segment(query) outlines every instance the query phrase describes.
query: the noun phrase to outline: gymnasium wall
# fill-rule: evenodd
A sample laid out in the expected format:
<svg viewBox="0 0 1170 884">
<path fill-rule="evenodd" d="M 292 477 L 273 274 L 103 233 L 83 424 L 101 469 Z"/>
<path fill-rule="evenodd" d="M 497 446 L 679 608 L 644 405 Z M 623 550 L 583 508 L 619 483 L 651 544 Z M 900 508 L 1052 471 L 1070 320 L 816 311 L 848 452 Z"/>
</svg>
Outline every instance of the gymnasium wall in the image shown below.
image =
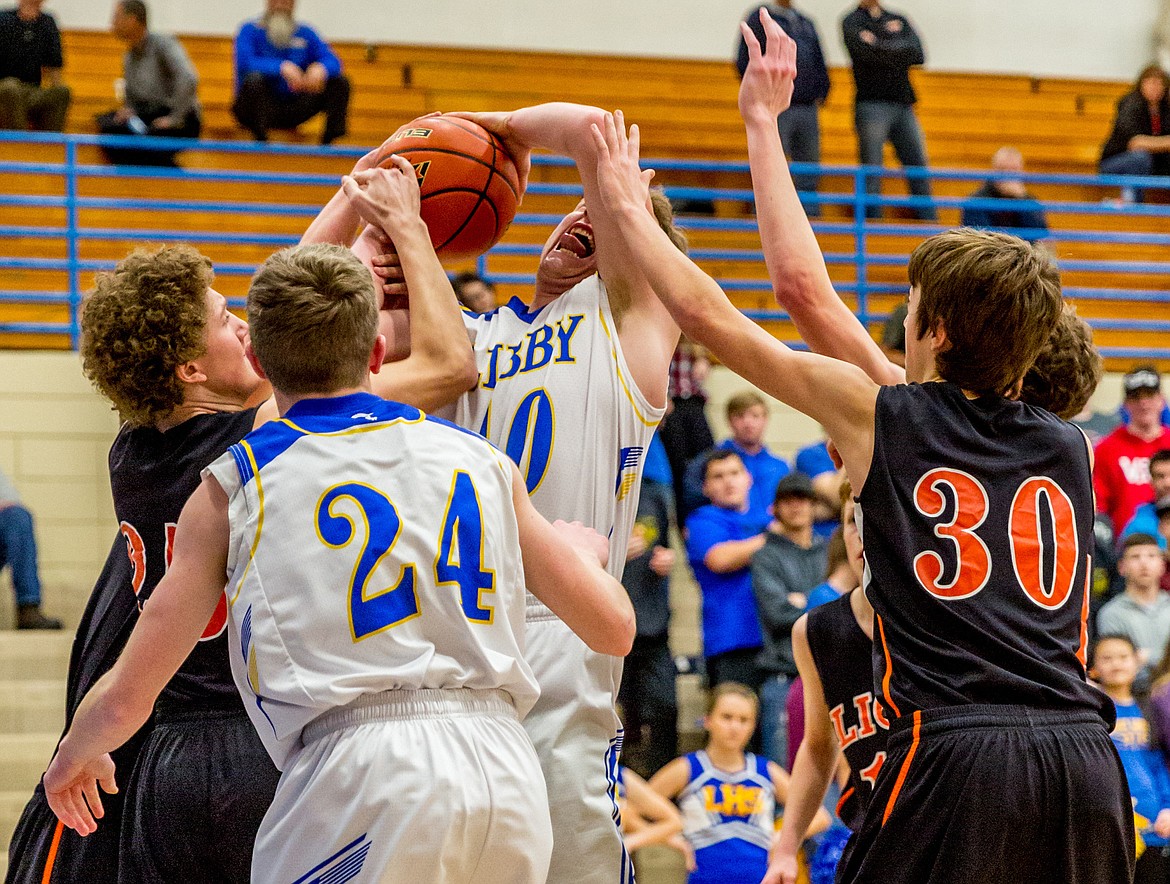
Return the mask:
<svg viewBox="0 0 1170 884">
<path fill-rule="evenodd" d="M 537 0 L 440 0 L 436 2 L 299 0 L 298 15 L 334 40 L 406 43 L 716 59 L 728 58 L 735 45 L 738 21 L 750 6 L 748 0 L 594 0 L 584 3 Z M 1152 29 L 1160 0 L 1128 0 L 1108 6 L 1084 0 L 893 0 L 891 8 L 909 15 L 925 41 L 929 66 L 937 69 L 1129 80 L 1152 56 Z M 233 34 L 242 18 L 260 13 L 264 0 L 147 0 L 158 29 L 186 33 Z M 798 5 L 816 20 L 831 64 L 846 63 L 837 22 L 851 7 L 848 0 L 798 0 Z M 47 7 L 66 28 L 107 29 L 113 0 L 49 0 Z"/>
</svg>

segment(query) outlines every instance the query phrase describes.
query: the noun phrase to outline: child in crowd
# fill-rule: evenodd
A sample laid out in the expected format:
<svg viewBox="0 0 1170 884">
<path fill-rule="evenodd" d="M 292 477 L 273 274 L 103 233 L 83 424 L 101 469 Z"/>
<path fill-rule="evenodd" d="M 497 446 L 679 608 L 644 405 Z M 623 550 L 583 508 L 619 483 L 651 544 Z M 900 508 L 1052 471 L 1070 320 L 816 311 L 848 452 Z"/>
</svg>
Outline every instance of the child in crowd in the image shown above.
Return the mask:
<svg viewBox="0 0 1170 884">
<path fill-rule="evenodd" d="M 676 800 L 683 816 L 683 836 L 671 841 L 688 858 L 689 884 L 759 884 L 767 868 L 768 853 L 776 826 L 777 811 L 788 798 L 789 776 L 778 764 L 744 750 L 756 726 L 758 699 L 748 687 L 727 681 L 712 689 L 704 724 L 709 736 L 706 748 L 671 761 L 651 779 L 650 786 L 663 796 Z M 831 822 L 823 807 L 814 819 L 806 835 L 822 832 Z"/>
<path fill-rule="evenodd" d="M 1105 635 L 1094 641 L 1091 675 L 1113 701 L 1117 710 L 1117 723 L 1112 735 L 1125 771 L 1137 818 L 1137 828 L 1146 847 L 1135 867 L 1134 884 L 1165 884 L 1170 878 L 1170 777 L 1162 756 L 1151 737 L 1150 726 L 1134 696 L 1133 687 L 1139 668 L 1138 650 L 1132 639 L 1125 635 Z"/>
</svg>

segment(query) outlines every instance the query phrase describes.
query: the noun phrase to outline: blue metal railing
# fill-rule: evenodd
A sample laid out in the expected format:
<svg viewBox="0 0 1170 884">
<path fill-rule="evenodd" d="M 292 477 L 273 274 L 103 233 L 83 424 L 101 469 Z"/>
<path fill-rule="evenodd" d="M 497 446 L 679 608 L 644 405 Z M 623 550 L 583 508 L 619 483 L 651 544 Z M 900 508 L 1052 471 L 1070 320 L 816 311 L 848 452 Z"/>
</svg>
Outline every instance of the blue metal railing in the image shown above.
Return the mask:
<svg viewBox="0 0 1170 884">
<path fill-rule="evenodd" d="M 67 306 L 68 322 L 0 322 L 0 332 L 67 334 L 76 348 L 83 273 L 112 269 L 114 261 L 81 258 L 82 243 L 104 241 L 185 241 L 197 244 L 229 244 L 280 247 L 295 244 L 298 236 L 266 232 L 233 232 L 194 223 L 187 229 L 85 226 L 80 215 L 90 209 L 232 216 L 249 215 L 312 218 L 320 210 L 323 188 L 336 187 L 338 175 L 229 169 L 134 167 L 79 162 L 79 150 L 108 146 L 208 152 L 246 156 L 354 160 L 366 151 L 360 148 L 171 139 L 0 132 L 0 175 L 30 176 L 60 182 L 60 194 L 0 192 L 0 207 L 64 210 L 64 224 L 9 224 L 0 210 L 0 242 L 21 239 L 64 242 L 65 258 L 11 256 L 0 246 L 0 270 L 64 272 L 65 291 L 22 290 L 0 279 L 0 302 Z M 846 206 L 849 220 L 812 221 L 816 233 L 850 238 L 852 250 L 826 252 L 828 265 L 853 268 L 852 280 L 835 283 L 838 291 L 854 296 L 858 316 L 867 324 L 887 318 L 871 308 L 871 297 L 904 293 L 906 283 L 883 281 L 908 261 L 908 247 L 889 238 L 920 239 L 954 225 L 925 222 L 885 223 L 868 219 L 866 210 L 885 207 L 950 212 L 964 208 L 1004 209 L 1004 201 L 953 196 L 884 195 L 867 193 L 867 183 L 885 178 L 927 178 L 933 181 L 982 182 L 991 178 L 1016 178 L 1032 184 L 1093 187 L 1094 199 L 1035 201 L 1046 213 L 1073 217 L 1049 230 L 1015 231 L 1031 238 L 1043 235 L 1059 253 L 1061 244 L 1101 244 L 1119 247 L 1119 256 L 1097 260 L 1065 259 L 1059 262 L 1064 273 L 1103 273 L 1120 277 L 1108 287 L 1065 286 L 1070 299 L 1140 303 L 1144 314 L 1120 319 L 1090 319 L 1091 326 L 1105 332 L 1170 332 L 1170 260 L 1129 260 L 1125 248 L 1170 246 L 1170 232 L 1093 229 L 1094 219 L 1124 216 L 1146 224 L 1170 217 L 1170 205 L 1098 201 L 1103 188 L 1170 189 L 1170 179 L 1062 174 L 1000 174 L 968 170 L 910 169 L 794 164 L 793 171 L 849 184 L 848 192 L 801 193 L 806 207 Z M 121 197 L 92 193 L 91 181 L 167 180 L 200 183 L 210 196 L 221 186 L 275 184 L 307 188 L 304 202 L 255 202 L 241 199 Z M 673 159 L 643 161 L 657 170 L 671 199 L 749 202 L 754 196 L 749 188 L 699 187 L 669 182 L 675 173 L 746 176 L 747 163 Z M 539 245 L 503 243 L 478 260 L 479 271 L 501 283 L 532 284 L 533 274 L 492 271 L 499 257 L 539 255 Z M 760 249 L 697 248 L 690 253 L 699 262 L 763 263 Z M 755 231 L 752 218 L 685 217 L 683 227 L 706 231 Z M 770 302 L 770 284 L 757 269 L 742 276 L 719 277 L 718 282 L 728 291 L 757 293 Z M 531 181 L 527 191 L 532 195 L 579 197 L 580 185 Z M 1101 348 L 1105 356 L 1170 359 L 1170 348 L 1150 349 L 1117 346 Z M 3 159 L 3 149 L 12 144 L 39 145 L 42 155 L 33 161 Z M 517 216 L 515 225 L 553 227 L 561 215 L 525 212 Z M 216 265 L 218 275 L 251 275 L 255 264 L 225 262 Z M 1124 278 L 1135 275 L 1167 277 L 1157 288 L 1129 287 Z M 769 308 L 743 311 L 757 321 L 787 320 L 785 312 Z M 533 156 L 535 167 L 571 167 L 567 157 Z M 61 161 L 50 161 L 49 153 L 60 153 Z M 231 298 L 232 306 L 242 306 L 243 298 Z"/>
</svg>

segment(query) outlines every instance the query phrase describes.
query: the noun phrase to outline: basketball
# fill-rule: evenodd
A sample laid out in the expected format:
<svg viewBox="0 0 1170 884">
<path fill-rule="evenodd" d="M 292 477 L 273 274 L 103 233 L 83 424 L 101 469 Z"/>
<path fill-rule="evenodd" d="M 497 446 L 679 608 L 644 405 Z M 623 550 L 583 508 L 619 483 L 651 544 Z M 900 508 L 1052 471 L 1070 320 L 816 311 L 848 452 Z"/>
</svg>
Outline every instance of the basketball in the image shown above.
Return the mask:
<svg viewBox="0 0 1170 884">
<path fill-rule="evenodd" d="M 421 195 L 421 215 L 437 253 L 446 259 L 462 259 L 479 256 L 496 244 L 507 230 L 515 215 L 520 190 L 518 170 L 498 138 L 474 122 L 451 116 L 431 116 L 414 120 L 401 127 L 383 143 L 378 165 L 387 166 L 395 153 L 411 163 L 418 178 Z"/>
</svg>

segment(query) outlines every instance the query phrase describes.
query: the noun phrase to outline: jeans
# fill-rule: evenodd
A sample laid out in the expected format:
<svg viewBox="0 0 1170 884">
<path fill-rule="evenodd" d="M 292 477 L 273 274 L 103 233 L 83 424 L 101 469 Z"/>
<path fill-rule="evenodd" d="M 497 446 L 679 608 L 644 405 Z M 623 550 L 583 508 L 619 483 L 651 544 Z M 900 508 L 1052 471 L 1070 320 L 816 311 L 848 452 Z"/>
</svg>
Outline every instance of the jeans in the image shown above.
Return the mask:
<svg viewBox="0 0 1170 884">
<path fill-rule="evenodd" d="M 1149 176 L 1153 174 L 1153 167 L 1154 163 L 1152 154 L 1148 151 L 1134 150 L 1114 155 L 1102 160 L 1099 165 L 1100 174 L 1115 175 Z M 1142 191 L 1137 188 L 1122 188 L 1124 196 L 1126 189 L 1130 191 L 1129 195 L 1134 202 L 1142 202 Z"/>
<path fill-rule="evenodd" d="M 769 674 L 762 685 L 760 692 L 760 722 L 763 754 L 786 769 L 788 768 L 788 735 L 787 696 L 793 679 L 783 674 Z"/>
<path fill-rule="evenodd" d="M 817 105 L 792 105 L 778 117 L 777 124 L 784 151 L 792 162 L 819 163 L 821 158 L 818 110 Z M 819 175 L 815 174 L 794 175 L 794 182 L 799 192 L 817 192 L 819 183 Z M 806 213 L 811 217 L 820 216 L 820 206 L 814 203 L 806 207 Z"/>
<path fill-rule="evenodd" d="M 343 75 L 329 78 L 321 94 L 298 93 L 286 98 L 263 74 L 252 72 L 245 76 L 231 110 L 241 125 L 250 130 L 257 141 L 267 141 L 268 129 L 294 129 L 318 113 L 325 112 L 326 120 L 321 143 L 327 145 L 346 134 L 350 86 L 349 80 Z"/>
<path fill-rule="evenodd" d="M 856 104 L 855 118 L 860 160 L 864 166 L 881 166 L 883 162 L 882 153 L 884 144 L 889 140 L 902 167 L 922 167 L 927 165 L 924 137 L 912 105 L 881 101 L 863 101 Z M 911 177 L 908 183 L 910 192 L 915 196 L 929 198 L 931 193 L 929 181 L 923 177 Z M 911 210 L 919 220 L 937 221 L 937 213 L 932 205 Z M 868 177 L 866 187 L 867 193 L 874 195 L 880 194 L 880 178 Z M 867 206 L 866 214 L 867 218 L 881 218 L 881 206 Z"/>
<path fill-rule="evenodd" d="M 37 550 L 31 513 L 21 505 L 13 504 L 0 510 L 0 569 L 6 564 L 11 566 L 12 578 L 17 605 L 39 605 L 41 600 L 41 587 L 37 563 Z"/>
</svg>

